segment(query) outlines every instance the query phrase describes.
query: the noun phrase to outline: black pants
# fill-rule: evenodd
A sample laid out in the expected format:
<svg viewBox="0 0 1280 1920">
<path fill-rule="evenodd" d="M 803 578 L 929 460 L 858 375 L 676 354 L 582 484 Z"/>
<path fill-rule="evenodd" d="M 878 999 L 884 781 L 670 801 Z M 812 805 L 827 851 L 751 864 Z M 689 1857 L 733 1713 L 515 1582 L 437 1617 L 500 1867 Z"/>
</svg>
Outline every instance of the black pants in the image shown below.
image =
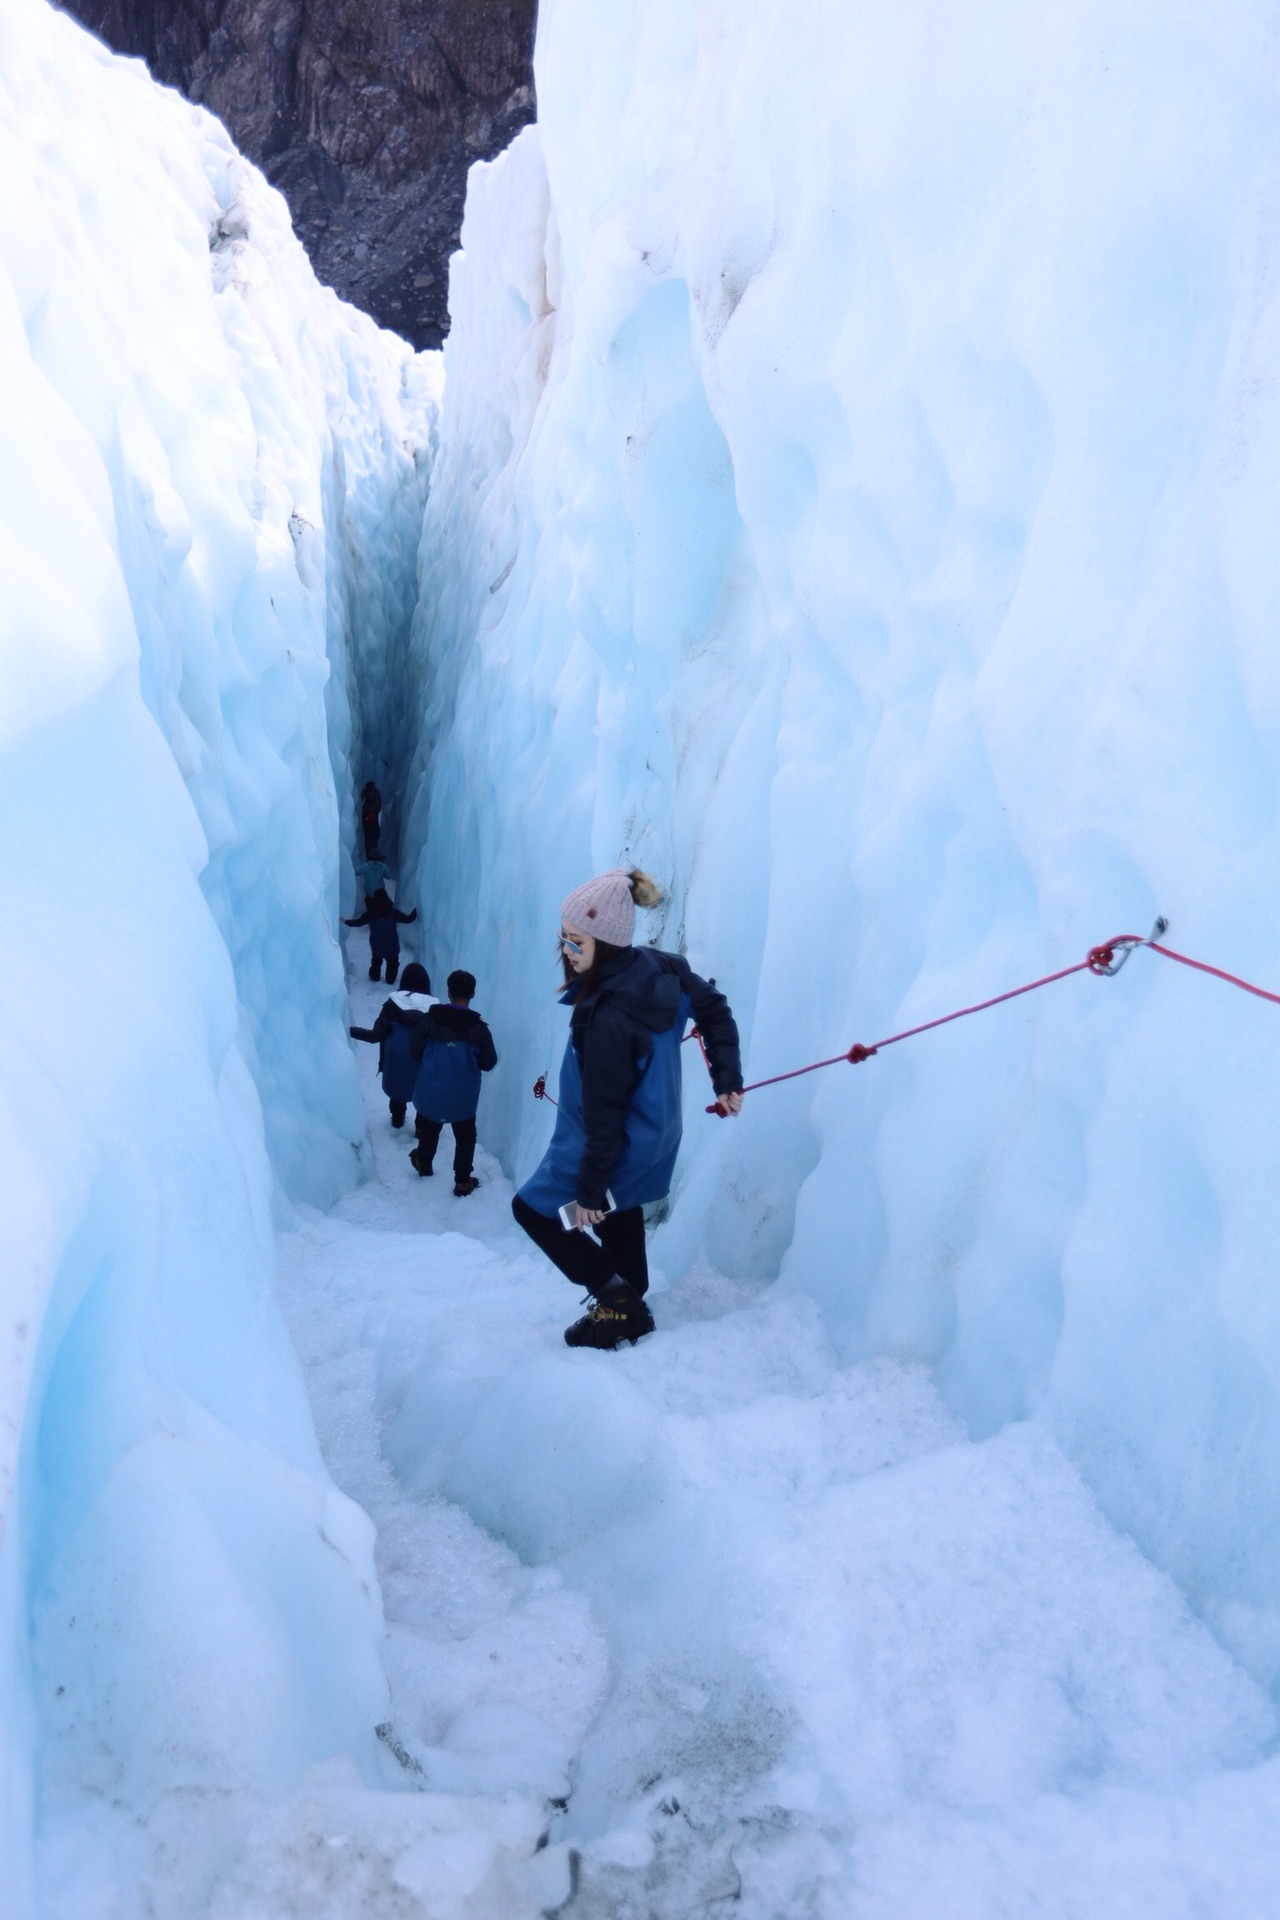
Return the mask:
<svg viewBox="0 0 1280 1920">
<path fill-rule="evenodd" d="M 581 1230 L 565 1230 L 559 1218 L 542 1215 L 516 1195 L 512 1203 L 512 1212 L 519 1225 L 568 1279 L 597 1295 L 616 1277 L 625 1280 L 642 1296 L 648 1289 L 648 1277 L 643 1209 L 639 1206 L 610 1213 L 594 1229 L 601 1242 L 600 1247 Z"/>
<path fill-rule="evenodd" d="M 399 959 L 398 955 L 386 957 L 386 981 L 388 985 L 394 985 L 399 967 Z M 373 980 L 378 980 L 383 963 L 383 957 L 379 955 L 372 955 L 369 971 L 369 977 Z"/>
<path fill-rule="evenodd" d="M 455 1183 L 460 1183 L 472 1176 L 477 1140 L 477 1124 L 474 1118 L 447 1123 L 429 1120 L 418 1114 L 415 1120 L 415 1131 L 423 1154 L 428 1164 L 432 1164 L 444 1124 L 451 1124 L 454 1140 L 454 1169 Z"/>
</svg>

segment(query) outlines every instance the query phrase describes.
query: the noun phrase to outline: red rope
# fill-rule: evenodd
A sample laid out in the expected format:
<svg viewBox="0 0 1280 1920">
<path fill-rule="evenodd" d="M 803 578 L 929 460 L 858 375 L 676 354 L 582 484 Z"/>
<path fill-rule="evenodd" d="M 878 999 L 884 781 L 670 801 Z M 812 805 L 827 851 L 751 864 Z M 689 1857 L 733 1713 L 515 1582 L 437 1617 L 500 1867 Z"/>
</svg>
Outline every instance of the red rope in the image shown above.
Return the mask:
<svg viewBox="0 0 1280 1920">
<path fill-rule="evenodd" d="M 1225 971 L 1185 956 L 1160 944 L 1154 937 L 1148 939 L 1124 934 L 1090 950 L 1085 960 L 973 1005 L 964 1007 L 897 1033 L 868 1046 L 856 1043 L 842 1054 L 748 1084 L 743 1093 L 799 1077 L 840 1063 L 861 1064 L 889 1046 L 1035 991 L 1086 970 L 1102 977 L 1116 972 L 1133 949 L 1144 946 L 1193 969 L 1207 973 L 1254 995 L 1280 1006 L 1280 994 L 1272 993 Z M 706 1113 L 727 1117 L 718 1101 L 706 1107 Z"/>
<path fill-rule="evenodd" d="M 1193 969 L 1206 973 L 1235 986 L 1250 994 L 1280 1006 L 1280 995 L 1264 989 L 1226 971 L 1176 952 L 1153 940 L 1146 943 L 1153 950 L 1168 958 Z"/>
<path fill-rule="evenodd" d="M 1212 976 L 1268 1002 L 1280 1006 L 1280 995 L 1251 983 L 1238 976 L 1163 946 L 1156 938 L 1124 934 L 1091 949 L 1084 960 L 972 1005 L 966 1006 L 886 1037 L 869 1046 L 857 1042 L 843 1053 L 749 1084 L 741 1090 L 745 1093 L 794 1079 L 845 1062 L 855 1065 L 870 1059 L 886 1048 L 958 1020 L 977 1014 L 1085 971 L 1104 977 L 1116 973 L 1134 949 L 1145 947 L 1177 963 Z M 696 1026 L 684 1038 L 696 1040 L 710 1075 L 713 1067 L 700 1031 Z M 534 1097 L 558 1104 L 547 1091 L 545 1074 L 534 1083 Z M 706 1107 L 706 1113 L 729 1117 L 718 1101 Z M 1163 932 L 1165 923 L 1159 920 L 1156 931 Z"/>
</svg>

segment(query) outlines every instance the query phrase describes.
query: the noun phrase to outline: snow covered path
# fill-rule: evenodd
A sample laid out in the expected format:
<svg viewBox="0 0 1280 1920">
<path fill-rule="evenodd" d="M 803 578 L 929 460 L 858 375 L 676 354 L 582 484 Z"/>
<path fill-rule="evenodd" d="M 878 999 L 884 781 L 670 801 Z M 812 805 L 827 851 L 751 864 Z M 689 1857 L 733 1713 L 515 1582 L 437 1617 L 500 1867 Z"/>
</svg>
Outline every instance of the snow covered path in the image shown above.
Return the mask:
<svg viewBox="0 0 1280 1920">
<path fill-rule="evenodd" d="M 1107 1525 L 1071 1467 L 1040 1429 L 1017 1425 L 980 1446 L 967 1443 L 922 1372 L 885 1363 L 838 1366 L 804 1297 L 703 1272 L 654 1300 L 659 1335 L 623 1355 L 569 1354 L 560 1339 L 578 1296 L 528 1251 L 508 1216 L 509 1185 L 483 1154 L 480 1193 L 459 1202 L 448 1177 L 418 1180 L 376 1085 L 374 1048 L 360 1048 L 379 1179 L 281 1241 L 283 1294 L 331 1471 L 377 1523 L 392 1707 L 383 1740 L 388 1783 L 426 1792 L 361 1793 L 342 1772 L 264 1828 L 216 1915 L 468 1916 L 558 1909 L 580 1916 L 820 1916 L 883 1920 L 1008 1916 L 1273 1917 L 1279 1901 L 1274 1846 L 1280 1789 L 1272 1706 L 1188 1612 L 1174 1586 Z M 386 990 L 355 979 L 352 1016 L 369 1021 Z"/>
</svg>

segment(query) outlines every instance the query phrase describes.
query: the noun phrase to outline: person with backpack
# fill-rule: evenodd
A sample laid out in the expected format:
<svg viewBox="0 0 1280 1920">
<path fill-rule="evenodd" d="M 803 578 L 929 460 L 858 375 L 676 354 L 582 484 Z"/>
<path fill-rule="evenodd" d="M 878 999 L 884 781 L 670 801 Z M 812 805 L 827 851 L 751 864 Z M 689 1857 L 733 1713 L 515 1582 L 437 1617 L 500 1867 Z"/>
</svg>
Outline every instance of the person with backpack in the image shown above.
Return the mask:
<svg viewBox="0 0 1280 1920">
<path fill-rule="evenodd" d="M 380 816 L 382 803 L 380 791 L 371 778 L 366 783 L 361 795 L 361 817 L 366 859 L 378 858 L 380 841 Z"/>
<path fill-rule="evenodd" d="M 447 977 L 448 1005 L 435 1004 L 410 1036 L 409 1051 L 419 1064 L 412 1095 L 416 1112 L 415 1129 L 418 1143 L 409 1158 L 420 1176 L 432 1176 L 434 1158 L 444 1124 L 452 1126 L 454 1142 L 454 1195 L 465 1198 L 480 1186 L 473 1170 L 477 1136 L 476 1117 L 482 1075 L 492 1070 L 498 1061 L 490 1028 L 470 1006 L 477 987 L 473 974 L 457 969 Z"/>
<path fill-rule="evenodd" d="M 369 979 L 378 980 L 384 960 L 386 965 L 386 983 L 390 986 L 394 985 L 399 965 L 399 944 L 398 925 L 411 923 L 417 919 L 417 910 L 402 914 L 383 888 L 366 897 L 364 913 L 354 918 L 344 920 L 344 924 L 353 928 L 367 925 L 369 929 L 371 959 Z"/>
<path fill-rule="evenodd" d="M 403 1128 L 419 1065 L 408 1050 L 411 1034 L 437 1002 L 431 994 L 429 974 L 421 964 L 412 961 L 404 967 L 400 987 L 387 998 L 371 1028 L 350 1027 L 352 1039 L 378 1044 L 381 1084 L 389 1102 L 392 1128 Z"/>
<path fill-rule="evenodd" d="M 587 1314 L 564 1332 L 567 1345 L 610 1350 L 653 1332 L 655 1322 L 644 1298 L 648 1285 L 643 1207 L 668 1194 L 682 1133 L 682 1042 L 689 1019 L 694 1018 L 708 1057 L 718 1106 L 725 1116 L 741 1112 L 743 1083 L 737 1026 L 726 998 L 681 956 L 632 945 L 636 908 L 657 905 L 662 896 L 654 881 L 637 869 L 617 869 L 594 878 L 572 892 L 563 902 L 561 947 L 570 1029 L 561 1070 L 555 1128 L 545 1158 L 512 1200 L 514 1219 L 567 1277 L 593 1295 Z"/>
</svg>

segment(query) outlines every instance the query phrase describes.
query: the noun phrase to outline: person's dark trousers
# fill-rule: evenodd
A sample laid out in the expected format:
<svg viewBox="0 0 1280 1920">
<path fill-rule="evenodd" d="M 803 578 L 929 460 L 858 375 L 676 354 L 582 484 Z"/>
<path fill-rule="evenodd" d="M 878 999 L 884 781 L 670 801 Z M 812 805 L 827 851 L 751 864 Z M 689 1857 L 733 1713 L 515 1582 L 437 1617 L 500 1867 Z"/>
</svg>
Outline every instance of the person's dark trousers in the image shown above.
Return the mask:
<svg viewBox="0 0 1280 1920">
<path fill-rule="evenodd" d="M 369 978 L 376 981 L 380 978 L 381 972 L 382 962 L 380 957 L 374 957 L 371 961 L 369 969 Z"/>
<path fill-rule="evenodd" d="M 363 826 L 363 834 L 366 860 L 373 860 L 381 857 L 380 850 L 380 822 L 371 825 L 367 824 Z"/>
<path fill-rule="evenodd" d="M 454 1172 L 455 1184 L 461 1184 L 472 1177 L 477 1140 L 477 1121 L 473 1118 L 451 1123 L 454 1140 Z M 444 1122 L 429 1121 L 419 1114 L 415 1121 L 415 1131 L 424 1157 L 429 1165 L 433 1163 Z"/>
<path fill-rule="evenodd" d="M 559 1218 L 542 1215 L 516 1195 L 512 1203 L 512 1213 L 520 1226 L 567 1278 L 598 1296 L 615 1277 L 626 1281 L 642 1296 L 648 1287 L 643 1207 L 623 1209 L 607 1215 L 594 1229 L 601 1242 L 600 1247 L 581 1230 L 565 1230 Z"/>
<path fill-rule="evenodd" d="M 407 1109 L 407 1102 L 403 1101 L 389 1100 L 392 1127 L 399 1128 L 404 1125 Z"/>
</svg>

